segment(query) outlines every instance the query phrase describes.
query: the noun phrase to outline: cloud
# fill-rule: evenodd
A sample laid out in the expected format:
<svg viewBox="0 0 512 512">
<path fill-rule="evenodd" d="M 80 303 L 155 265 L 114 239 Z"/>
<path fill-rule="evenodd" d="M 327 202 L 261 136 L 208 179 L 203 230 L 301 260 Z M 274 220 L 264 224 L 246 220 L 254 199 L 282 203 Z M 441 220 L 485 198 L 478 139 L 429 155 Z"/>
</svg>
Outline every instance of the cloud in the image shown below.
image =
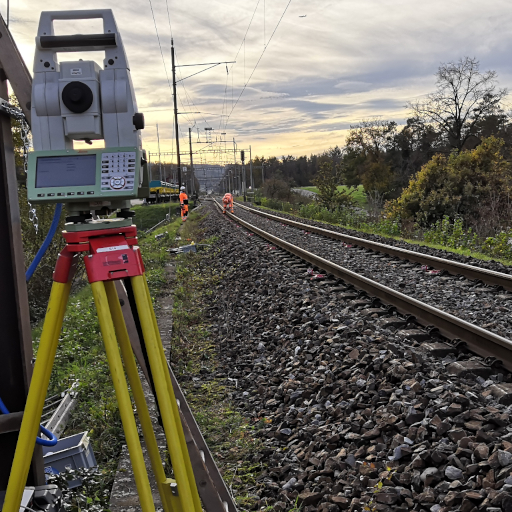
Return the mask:
<svg viewBox="0 0 512 512">
<path fill-rule="evenodd" d="M 440 63 L 456 60 L 466 55 L 477 57 L 483 70 L 496 69 L 502 86 L 512 86 L 512 74 L 508 67 L 512 38 L 508 30 L 512 17 L 508 2 L 504 0 L 449 2 L 442 0 L 397 0 L 382 2 L 371 0 L 316 1 L 293 0 L 271 41 L 268 42 L 289 0 L 276 0 L 259 4 L 232 0 L 196 0 L 187 4 L 173 0 L 151 0 L 160 39 L 159 45 L 148 0 L 89 0 L 88 8 L 112 8 L 125 43 L 139 106 L 147 107 L 144 143 L 151 151 L 156 151 L 156 126 L 158 122 L 161 147 L 170 150 L 173 143 L 172 98 L 168 80 L 171 74 L 170 56 L 171 24 L 178 65 L 237 60 L 236 64 L 223 64 L 178 84 L 178 105 L 183 147 L 188 148 L 188 126 L 204 135 L 204 127 L 213 127 L 213 138 L 231 140 L 235 137 L 240 148 L 252 145 L 254 153 L 272 155 L 320 152 L 343 141 L 349 127 L 364 118 L 378 116 L 404 123 L 407 116 L 406 102 L 430 92 L 435 86 L 435 72 Z M 11 6 L 11 29 L 30 70 L 32 66 L 34 42 L 41 5 L 38 0 L 16 0 Z M 44 10 L 69 9 L 64 0 L 46 0 Z M 201 67 L 178 67 L 178 79 L 199 71 Z M 251 29 L 245 35 L 252 17 Z M 240 95 L 252 73 L 252 78 Z"/>
</svg>

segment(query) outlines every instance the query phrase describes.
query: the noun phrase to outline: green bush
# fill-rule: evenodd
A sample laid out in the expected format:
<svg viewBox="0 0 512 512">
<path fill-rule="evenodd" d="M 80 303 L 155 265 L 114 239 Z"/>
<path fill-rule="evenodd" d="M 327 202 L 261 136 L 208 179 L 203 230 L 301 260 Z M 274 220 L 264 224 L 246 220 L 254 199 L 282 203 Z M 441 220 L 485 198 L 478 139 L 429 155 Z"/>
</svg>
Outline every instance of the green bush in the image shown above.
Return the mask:
<svg viewBox="0 0 512 512">
<path fill-rule="evenodd" d="M 271 209 L 279 211 L 288 212 L 292 212 L 297 206 L 289 202 L 279 200 L 265 197 L 261 197 L 261 206 Z"/>
<path fill-rule="evenodd" d="M 481 246 L 481 252 L 490 256 L 498 258 L 507 259 L 512 259 L 512 228 L 507 231 L 501 232 L 494 237 L 490 237 L 486 238 Z"/>
<path fill-rule="evenodd" d="M 503 152 L 504 140 L 489 136 L 475 150 L 453 153 L 447 157 L 441 154 L 435 155 L 415 176 L 399 198 L 386 205 L 387 214 L 392 217 L 415 221 L 425 228 L 435 224 L 446 216 L 452 218 L 463 217 L 466 225 L 481 225 L 492 234 L 512 220 L 512 212 L 509 201 L 512 182 L 512 165 L 504 159 Z"/>
<path fill-rule="evenodd" d="M 439 220 L 432 226 L 423 233 L 423 239 L 425 242 L 444 246 L 457 249 L 477 249 L 480 245 L 478 238 L 470 227 L 466 232 L 463 227 L 463 218 L 457 217 L 452 221 L 449 216 L 444 216 L 442 220 Z"/>
</svg>

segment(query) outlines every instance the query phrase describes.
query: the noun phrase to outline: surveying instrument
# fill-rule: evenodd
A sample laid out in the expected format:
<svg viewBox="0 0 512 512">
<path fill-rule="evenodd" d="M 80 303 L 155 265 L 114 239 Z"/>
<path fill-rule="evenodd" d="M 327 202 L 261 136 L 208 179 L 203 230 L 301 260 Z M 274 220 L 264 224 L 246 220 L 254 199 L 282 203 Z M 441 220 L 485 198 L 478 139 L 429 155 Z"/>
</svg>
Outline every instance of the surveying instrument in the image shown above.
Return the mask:
<svg viewBox="0 0 512 512">
<path fill-rule="evenodd" d="M 142 147 L 140 130 L 145 126 L 143 116 L 138 111 L 124 47 L 111 9 L 75 11 L 42 12 L 36 42 L 31 108 L 34 151 L 30 153 L 27 180 L 28 199 L 32 202 L 66 203 L 68 215 L 63 233 L 66 244 L 56 262 L 53 283 L 4 502 L 2 512 L 18 512 L 28 474 L 77 260 L 83 255 L 87 276 L 91 286 L 142 510 L 152 512 L 155 508 L 131 402 L 125 371 L 132 391 L 143 434 L 165 512 L 201 512 L 201 505 L 178 408 L 144 271 L 144 266 L 137 242 L 137 232 L 131 221 L 130 200 L 148 195 L 148 178 L 145 152 Z M 140 327 L 141 343 L 145 349 L 175 478 L 166 478 L 116 287 L 114 281 L 121 281 L 126 290 L 135 320 Z M 54 35 L 54 20 L 79 20 L 97 18 L 103 21 L 103 34 Z M 105 51 L 103 68 L 93 61 L 58 62 L 56 53 L 78 51 Z M 74 140 L 89 143 L 93 140 L 104 140 L 105 147 L 100 149 L 74 149 Z M 98 216 L 115 213 L 117 218 L 102 219 Z"/>
</svg>

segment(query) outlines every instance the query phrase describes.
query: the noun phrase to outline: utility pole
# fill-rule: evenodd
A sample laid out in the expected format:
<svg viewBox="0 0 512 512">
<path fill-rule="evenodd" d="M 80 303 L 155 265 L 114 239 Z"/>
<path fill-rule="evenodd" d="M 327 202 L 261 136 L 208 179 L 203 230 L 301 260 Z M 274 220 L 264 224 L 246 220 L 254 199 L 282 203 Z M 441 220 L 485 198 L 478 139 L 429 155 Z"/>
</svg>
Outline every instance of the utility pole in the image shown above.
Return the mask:
<svg viewBox="0 0 512 512">
<path fill-rule="evenodd" d="M 178 114 L 177 104 L 176 83 L 176 74 L 175 57 L 173 39 L 171 39 L 171 46 L 172 68 L 173 92 L 174 111 L 175 123 L 176 145 L 177 156 L 178 176 L 178 188 L 180 188 L 182 183 L 181 170 L 181 161 L 180 156 L 179 137 Z"/>
<path fill-rule="evenodd" d="M 233 143 L 234 161 L 234 177 L 233 182 L 234 180 L 234 186 L 236 186 L 236 145 L 235 138 L 233 138 Z"/>
<path fill-rule="evenodd" d="M 249 146 L 250 156 L 250 179 L 251 189 L 253 192 L 254 194 L 254 185 L 253 176 L 252 157 L 252 153 L 251 146 Z"/>
<path fill-rule="evenodd" d="M 192 192 L 195 192 L 195 176 L 193 164 L 192 148 L 191 135 L 191 130 L 190 126 L 188 130 L 189 132 L 189 141 L 190 161 L 190 170 L 192 177 Z"/>
<path fill-rule="evenodd" d="M 244 202 L 246 202 L 246 181 L 245 162 L 245 154 L 244 150 L 241 151 L 242 169 L 243 174 L 242 177 L 242 189 Z"/>
<path fill-rule="evenodd" d="M 159 171 L 160 181 L 162 181 L 162 172 L 161 155 L 160 150 L 159 133 L 158 124 L 156 125 L 157 133 L 158 150 L 159 160 Z"/>
<path fill-rule="evenodd" d="M 264 161 L 262 160 L 261 168 L 262 172 L 262 186 L 263 188 L 264 180 Z"/>
</svg>

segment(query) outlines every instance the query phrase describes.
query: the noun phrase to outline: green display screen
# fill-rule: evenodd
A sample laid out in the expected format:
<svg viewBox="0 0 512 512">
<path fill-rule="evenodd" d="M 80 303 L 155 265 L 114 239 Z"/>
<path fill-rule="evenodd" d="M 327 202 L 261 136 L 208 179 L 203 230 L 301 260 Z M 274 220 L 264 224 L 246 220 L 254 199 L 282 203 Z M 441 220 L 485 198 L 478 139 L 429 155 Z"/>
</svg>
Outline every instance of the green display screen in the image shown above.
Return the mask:
<svg viewBox="0 0 512 512">
<path fill-rule="evenodd" d="M 35 188 L 41 188 L 87 186 L 95 185 L 96 181 L 96 154 L 89 154 L 87 155 L 51 156 L 37 158 Z"/>
</svg>

